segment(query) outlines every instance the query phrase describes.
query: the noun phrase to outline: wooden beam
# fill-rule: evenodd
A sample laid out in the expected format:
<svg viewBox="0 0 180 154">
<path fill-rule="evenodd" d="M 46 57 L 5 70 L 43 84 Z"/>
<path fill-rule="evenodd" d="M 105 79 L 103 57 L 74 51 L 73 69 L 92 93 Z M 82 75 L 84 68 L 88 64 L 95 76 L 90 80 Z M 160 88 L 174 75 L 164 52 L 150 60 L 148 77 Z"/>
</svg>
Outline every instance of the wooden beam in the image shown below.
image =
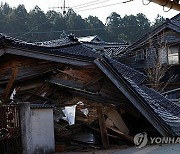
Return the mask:
<svg viewBox="0 0 180 154">
<path fill-rule="evenodd" d="M 62 63 L 70 65 L 81 66 L 89 66 L 93 65 L 93 61 L 90 57 L 89 59 L 81 57 L 80 58 L 69 55 L 55 55 L 46 53 L 41 51 L 29 50 L 23 49 L 25 50 L 20 49 L 22 50 L 16 49 L 6 49 L 6 53 L 13 54 L 11 55 L 16 55 L 28 57 L 38 59 L 50 61 L 55 62 Z"/>
<path fill-rule="evenodd" d="M 158 4 L 162 6 L 169 7 L 167 8 L 173 9 L 179 11 L 180 11 L 180 6 L 179 2 L 177 2 L 169 0 L 148 0 L 151 2 Z"/>
<path fill-rule="evenodd" d="M 125 134 L 122 132 L 114 128 L 108 126 L 106 127 L 116 133 L 119 137 L 123 137 L 122 138 L 127 140 L 133 143 L 133 137 L 129 135 Z"/>
<path fill-rule="evenodd" d="M 85 89 L 94 84 L 104 77 L 104 74 L 102 73 L 100 73 L 98 74 L 91 79 L 89 81 L 84 84 L 83 89 Z"/>
<path fill-rule="evenodd" d="M 95 128 L 88 124 L 84 123 L 81 124 L 86 127 L 96 133 L 100 134 L 101 133 L 99 129 Z M 109 137 L 120 140 L 121 138 L 122 140 L 122 138 L 115 135 L 108 134 L 108 138 Z"/>
<path fill-rule="evenodd" d="M 6 87 L 5 92 L 3 96 L 4 101 L 7 102 L 9 94 L 11 90 L 13 84 L 16 76 L 18 72 L 18 67 L 15 66 L 12 73 L 8 83 Z"/>
<path fill-rule="evenodd" d="M 57 102 L 53 100 L 46 97 L 44 97 L 40 95 L 30 92 L 27 93 L 30 94 L 40 98 L 43 100 L 45 100 L 49 102 L 47 104 L 53 103 L 56 104 Z"/>
<path fill-rule="evenodd" d="M 63 71 L 59 70 L 60 72 L 70 76 L 76 79 L 87 82 L 87 81 L 91 80 L 92 76 L 89 71 L 87 74 L 87 71 L 82 70 L 78 70 L 68 69 L 70 70 L 65 70 Z"/>
<path fill-rule="evenodd" d="M 96 107 L 99 120 L 100 129 L 101 133 L 101 136 L 104 150 L 105 149 L 109 149 L 109 141 L 106 127 L 105 123 L 104 114 L 102 108 L 102 106 L 98 106 Z"/>
</svg>

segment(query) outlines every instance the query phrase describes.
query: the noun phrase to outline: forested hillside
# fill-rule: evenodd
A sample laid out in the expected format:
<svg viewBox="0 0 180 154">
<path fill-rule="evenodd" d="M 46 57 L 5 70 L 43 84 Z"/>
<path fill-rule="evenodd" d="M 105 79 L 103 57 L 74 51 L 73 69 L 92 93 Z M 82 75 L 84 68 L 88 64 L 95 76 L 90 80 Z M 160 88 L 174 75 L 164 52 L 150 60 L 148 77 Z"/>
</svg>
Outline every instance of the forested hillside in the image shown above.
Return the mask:
<svg viewBox="0 0 180 154">
<path fill-rule="evenodd" d="M 12 8 L 6 3 L 1 5 L 0 12 L 0 32 L 29 42 L 40 41 L 60 38 L 63 31 L 67 34 L 74 33 L 77 37 L 81 36 L 96 35 L 100 36 L 103 40 L 107 41 L 116 42 L 126 41 L 130 43 L 136 40 L 144 34 L 151 30 L 153 28 L 162 23 L 165 19 L 158 15 L 154 23 L 152 23 L 148 20 L 144 14 L 140 13 L 136 15 L 133 15 L 121 17 L 120 15 L 115 12 L 112 13 L 107 17 L 105 25 L 97 18 L 99 17 L 89 16 L 88 18 L 82 19 L 82 17 L 74 12 L 72 9 L 69 9 L 65 16 L 54 11 L 49 11 L 45 13 L 37 6 L 32 10 L 28 13 L 24 5 L 20 5 L 16 8 Z"/>
</svg>

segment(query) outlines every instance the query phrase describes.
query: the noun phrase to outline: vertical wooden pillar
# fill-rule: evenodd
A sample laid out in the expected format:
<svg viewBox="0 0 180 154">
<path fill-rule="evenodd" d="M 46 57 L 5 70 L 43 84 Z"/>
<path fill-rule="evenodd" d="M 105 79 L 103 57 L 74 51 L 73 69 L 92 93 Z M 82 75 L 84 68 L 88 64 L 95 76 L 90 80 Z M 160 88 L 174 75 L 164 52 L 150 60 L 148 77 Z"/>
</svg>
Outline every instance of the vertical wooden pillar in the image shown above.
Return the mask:
<svg viewBox="0 0 180 154">
<path fill-rule="evenodd" d="M 97 106 L 97 112 L 99 120 L 100 129 L 102 141 L 104 149 L 108 149 L 109 147 L 109 141 L 107 133 L 107 129 L 105 123 L 104 114 L 102 108 L 102 106 Z"/>
<path fill-rule="evenodd" d="M 10 78 L 5 90 L 5 92 L 3 96 L 4 101 L 7 102 L 10 91 L 14 82 L 16 76 L 18 72 L 18 67 L 14 67 L 13 71 Z"/>
</svg>

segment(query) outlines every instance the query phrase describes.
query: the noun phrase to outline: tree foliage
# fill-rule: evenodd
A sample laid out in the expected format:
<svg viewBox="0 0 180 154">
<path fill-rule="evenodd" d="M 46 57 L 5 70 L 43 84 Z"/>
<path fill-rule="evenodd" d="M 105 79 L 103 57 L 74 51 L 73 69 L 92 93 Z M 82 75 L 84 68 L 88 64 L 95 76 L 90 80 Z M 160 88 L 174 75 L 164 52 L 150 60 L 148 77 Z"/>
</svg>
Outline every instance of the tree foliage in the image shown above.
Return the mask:
<svg viewBox="0 0 180 154">
<path fill-rule="evenodd" d="M 69 9 L 65 15 L 54 11 L 49 11 L 45 13 L 37 6 L 28 13 L 24 5 L 20 5 L 16 8 L 12 8 L 6 3 L 1 5 L 0 12 L 0 32 L 29 42 L 36 41 L 43 41 L 53 39 L 58 39 L 61 35 L 64 30 L 67 34 L 74 33 L 77 37 L 81 36 L 96 35 L 100 36 L 103 40 L 107 41 L 116 42 L 126 41 L 131 43 L 139 38 L 152 29 L 164 22 L 164 18 L 158 15 L 154 23 L 151 23 L 144 14 L 140 13 L 136 15 L 126 15 L 122 17 L 115 12 L 108 16 L 105 24 L 96 17 L 90 15 L 90 16 L 84 19 L 79 15 L 75 13 L 72 9 Z"/>
</svg>

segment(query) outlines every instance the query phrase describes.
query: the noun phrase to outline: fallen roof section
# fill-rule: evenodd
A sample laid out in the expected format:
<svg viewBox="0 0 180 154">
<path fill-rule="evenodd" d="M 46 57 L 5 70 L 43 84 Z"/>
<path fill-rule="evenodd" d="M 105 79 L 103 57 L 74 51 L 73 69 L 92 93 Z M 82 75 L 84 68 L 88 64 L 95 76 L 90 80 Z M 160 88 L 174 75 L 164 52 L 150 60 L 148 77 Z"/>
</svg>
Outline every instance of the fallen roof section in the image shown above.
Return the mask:
<svg viewBox="0 0 180 154">
<path fill-rule="evenodd" d="M 145 80 L 146 76 L 139 72 L 117 61 L 112 59 L 108 59 L 97 54 L 91 49 L 86 47 L 79 42 L 73 42 L 69 41 L 68 44 L 47 47 L 46 45 L 40 45 L 40 46 L 23 42 L 24 41 L 19 41 L 11 38 L 1 37 L 0 41 L 2 45 L 5 45 L 5 53 L 30 57 L 63 63 L 68 64 L 83 63 L 84 65 L 88 62 L 92 64 L 96 64 L 100 69 L 111 81 L 126 97 L 146 118 L 157 130 L 159 132 L 164 136 L 180 136 L 180 107 L 174 104 L 166 99 L 158 93 L 151 89 L 143 85 L 143 81 Z"/>
<path fill-rule="evenodd" d="M 95 62 L 96 64 L 106 75 L 116 86 L 131 102 L 146 118 L 163 136 L 180 136 L 180 112 L 179 107 L 168 100 L 158 93 L 151 89 L 147 87 L 142 85 L 142 81 L 145 79 L 140 75 L 142 74 L 138 74 L 138 71 L 133 71 L 133 69 L 129 68 L 121 63 L 111 59 L 107 59 L 105 58 L 103 59 L 96 59 Z M 137 76 L 139 75 L 140 80 L 137 83 L 136 79 L 136 75 Z M 125 69 L 127 71 L 124 71 L 124 67 Z"/>
</svg>

